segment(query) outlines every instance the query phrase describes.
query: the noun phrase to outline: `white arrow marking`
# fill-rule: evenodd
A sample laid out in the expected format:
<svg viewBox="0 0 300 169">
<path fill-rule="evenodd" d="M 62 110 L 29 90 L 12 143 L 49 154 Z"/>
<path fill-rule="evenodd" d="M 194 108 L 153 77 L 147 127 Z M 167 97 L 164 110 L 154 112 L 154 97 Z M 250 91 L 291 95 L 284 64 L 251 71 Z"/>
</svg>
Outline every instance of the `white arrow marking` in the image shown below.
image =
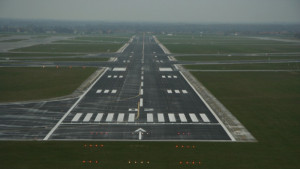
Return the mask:
<svg viewBox="0 0 300 169">
<path fill-rule="evenodd" d="M 146 132 L 144 129 L 140 128 L 135 131 L 136 132 L 140 133 L 139 134 L 139 140 L 143 139 L 142 138 L 142 133 Z"/>
</svg>

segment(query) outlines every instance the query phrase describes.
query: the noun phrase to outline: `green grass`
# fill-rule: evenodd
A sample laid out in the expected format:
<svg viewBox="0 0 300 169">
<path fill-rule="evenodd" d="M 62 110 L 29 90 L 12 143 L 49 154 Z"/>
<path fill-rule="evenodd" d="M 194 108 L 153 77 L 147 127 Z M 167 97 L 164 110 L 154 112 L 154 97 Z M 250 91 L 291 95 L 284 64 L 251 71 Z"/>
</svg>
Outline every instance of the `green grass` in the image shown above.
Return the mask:
<svg viewBox="0 0 300 169">
<path fill-rule="evenodd" d="M 296 59 L 300 60 L 300 56 L 176 56 L 176 59 L 180 61 L 226 61 L 247 60 L 281 60 Z"/>
<path fill-rule="evenodd" d="M 192 168 L 225 169 L 298 169 L 300 165 L 298 161 L 300 142 L 299 118 L 300 100 L 300 73 L 296 72 L 285 72 L 275 73 L 271 72 L 259 73 L 248 72 L 238 73 L 229 73 L 195 72 L 193 74 L 245 125 L 257 139 L 258 143 L 239 143 L 177 142 L 101 142 L 101 141 L 89 142 L 0 142 L 0 158 L 1 166 L 5 168 L 22 169 L 26 168 L 35 169 L 43 168 L 52 169 L 63 169 L 67 168 L 80 169 L 88 168 L 91 169 L 98 168 L 113 169 L 117 168 L 124 169 L 188 169 Z M 201 161 L 201 166 L 179 165 L 179 161 Z M 104 148 L 84 148 L 83 144 L 104 144 Z M 174 147 L 177 145 L 195 145 L 196 149 L 179 149 Z M 82 160 L 99 160 L 101 164 L 82 164 Z M 128 160 L 135 161 L 148 161 L 149 159 L 150 164 L 128 164 Z"/>
<path fill-rule="evenodd" d="M 118 50 L 122 45 L 123 44 L 40 44 L 42 45 L 38 45 L 22 48 L 20 48 L 12 50 L 10 51 L 19 52 L 62 52 L 81 53 L 89 53 L 108 52 L 114 52 Z"/>
<path fill-rule="evenodd" d="M 35 57 L 50 56 L 74 56 L 79 55 L 81 54 L 76 54 L 60 53 L 0 53 L 0 57 Z"/>
<path fill-rule="evenodd" d="M 72 69 L 66 68 L 58 68 L 60 69 L 52 68 L 5 68 L 1 67 L 0 70 L 0 94 L 0 102 L 31 100 L 49 98 L 62 96 L 70 94 L 90 75 L 97 69 L 95 68 L 87 68 L 73 67 Z"/>
<path fill-rule="evenodd" d="M 213 64 L 195 65 L 184 65 L 185 68 L 190 69 L 209 70 L 300 70 L 300 63 L 255 63 L 252 64 Z"/>
<path fill-rule="evenodd" d="M 24 60 L 39 61 L 89 61 L 89 62 L 93 61 L 97 62 L 96 61 L 104 62 L 102 61 L 107 61 L 110 59 L 108 58 L 51 58 L 43 59 L 37 58 L 39 59 L 21 59 L 19 60 Z"/>
<path fill-rule="evenodd" d="M 7 40 L 3 40 L 1 41 L 0 42 L 17 42 L 25 40 L 28 40 L 26 39 L 11 39 Z"/>
</svg>

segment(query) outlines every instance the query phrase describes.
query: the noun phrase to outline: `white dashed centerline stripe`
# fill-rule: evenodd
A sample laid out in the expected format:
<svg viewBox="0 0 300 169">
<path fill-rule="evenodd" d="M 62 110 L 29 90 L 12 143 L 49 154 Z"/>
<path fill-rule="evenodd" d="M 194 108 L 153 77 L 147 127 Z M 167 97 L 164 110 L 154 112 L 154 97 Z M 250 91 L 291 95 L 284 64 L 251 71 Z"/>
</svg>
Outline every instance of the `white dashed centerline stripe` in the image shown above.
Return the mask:
<svg viewBox="0 0 300 169">
<path fill-rule="evenodd" d="M 114 74 L 113 78 L 117 78 L 119 76 L 115 75 Z"/>
<path fill-rule="evenodd" d="M 141 76 L 141 80 L 145 79 L 144 78 L 144 76 Z"/>
<path fill-rule="evenodd" d="M 187 94 L 188 93 L 187 90 L 182 90 L 183 95 L 184 94 Z"/>
<path fill-rule="evenodd" d="M 84 113 L 77 113 L 73 118 L 71 122 L 77 122 L 82 115 Z"/>
<path fill-rule="evenodd" d="M 115 89 L 110 92 L 113 94 L 114 94 L 118 91 L 116 90 Z"/>
<path fill-rule="evenodd" d="M 100 122 L 103 116 L 103 113 L 98 113 L 94 121 L 95 122 Z"/>
<path fill-rule="evenodd" d="M 173 78 L 177 78 L 177 76 L 173 76 Z"/>
<path fill-rule="evenodd" d="M 65 114 L 58 122 L 50 131 L 45 137 L 43 140 L 48 140 L 49 138 L 58 127 L 63 121 L 70 113 L 78 104 L 83 98 L 90 90 L 99 80 L 107 71 L 108 69 L 107 67 L 102 74 L 95 81 L 80 97 L 73 105 Z"/>
<path fill-rule="evenodd" d="M 200 114 L 200 115 L 203 121 L 206 122 L 210 122 L 210 121 L 206 115 L 207 114 L 201 113 Z"/>
<path fill-rule="evenodd" d="M 167 93 L 171 94 L 172 92 L 173 91 L 168 89 L 167 92 Z"/>
<path fill-rule="evenodd" d="M 105 90 L 104 93 L 109 93 L 109 90 Z"/>
<path fill-rule="evenodd" d="M 140 107 L 143 107 L 143 98 L 140 98 Z"/>
<path fill-rule="evenodd" d="M 123 75 L 120 75 L 119 78 L 123 78 Z"/>
<path fill-rule="evenodd" d="M 166 76 L 164 75 L 162 75 L 162 78 L 166 78 Z"/>
<path fill-rule="evenodd" d="M 140 95 L 143 95 L 143 89 L 140 89 Z"/>
<path fill-rule="evenodd" d="M 84 119 L 83 118 L 83 122 L 89 122 L 91 118 L 93 115 L 93 113 L 87 113 Z"/>
<path fill-rule="evenodd" d="M 168 78 L 172 78 L 169 74 Z"/>
<path fill-rule="evenodd" d="M 181 92 L 179 90 L 175 90 L 175 93 L 179 94 Z"/>
<path fill-rule="evenodd" d="M 144 83 L 145 82 L 141 82 L 141 87 L 143 87 Z"/>
<path fill-rule="evenodd" d="M 106 77 L 110 78 L 113 76 L 109 75 Z"/>
<path fill-rule="evenodd" d="M 100 89 L 95 92 L 97 93 L 101 93 L 103 91 Z"/>
</svg>

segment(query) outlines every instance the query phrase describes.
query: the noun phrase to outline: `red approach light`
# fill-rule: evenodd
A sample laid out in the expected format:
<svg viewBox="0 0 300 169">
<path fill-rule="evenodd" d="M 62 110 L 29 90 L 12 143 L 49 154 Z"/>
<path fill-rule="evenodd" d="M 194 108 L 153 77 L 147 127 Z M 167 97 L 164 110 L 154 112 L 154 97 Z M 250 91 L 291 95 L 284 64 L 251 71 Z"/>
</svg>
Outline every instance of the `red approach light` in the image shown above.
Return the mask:
<svg viewBox="0 0 300 169">
<path fill-rule="evenodd" d="M 183 148 L 184 148 L 184 145 L 180 146 Z"/>
<path fill-rule="evenodd" d="M 192 164 L 194 165 L 195 163 L 193 160 Z"/>
<path fill-rule="evenodd" d="M 186 164 L 189 164 L 188 160 L 187 162 L 186 160 Z"/>
<path fill-rule="evenodd" d="M 97 164 L 98 162 L 96 159 L 95 163 Z"/>
<path fill-rule="evenodd" d="M 180 132 L 178 132 L 177 135 L 180 135 Z"/>
<path fill-rule="evenodd" d="M 178 145 L 176 145 L 176 148 L 178 148 Z"/>
<path fill-rule="evenodd" d="M 89 147 L 93 147 L 92 143 L 91 145 L 90 143 Z"/>
<path fill-rule="evenodd" d="M 98 147 L 97 143 L 95 146 L 96 147 Z"/>
<path fill-rule="evenodd" d="M 82 161 L 82 163 L 86 163 L 86 161 Z"/>
<path fill-rule="evenodd" d="M 185 135 L 184 131 L 182 134 Z"/>
<path fill-rule="evenodd" d="M 201 163 L 202 162 L 199 162 L 199 166 Z"/>
<path fill-rule="evenodd" d="M 186 148 L 190 148 L 189 144 L 187 147 L 186 145 Z"/>
<path fill-rule="evenodd" d="M 102 144 L 99 146 L 104 147 L 104 145 Z"/>
<path fill-rule="evenodd" d="M 181 161 L 179 162 L 180 166 L 183 162 Z"/>
</svg>

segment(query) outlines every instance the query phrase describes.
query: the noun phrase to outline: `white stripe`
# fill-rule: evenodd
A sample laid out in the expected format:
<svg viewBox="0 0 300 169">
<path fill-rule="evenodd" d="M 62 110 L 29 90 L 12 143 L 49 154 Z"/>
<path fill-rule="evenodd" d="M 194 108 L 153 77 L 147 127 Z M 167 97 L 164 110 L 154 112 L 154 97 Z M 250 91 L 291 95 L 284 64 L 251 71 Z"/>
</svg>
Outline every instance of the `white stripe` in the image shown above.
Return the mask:
<svg viewBox="0 0 300 169">
<path fill-rule="evenodd" d="M 186 116 L 182 113 L 179 113 L 179 115 L 181 122 L 187 122 Z"/>
<path fill-rule="evenodd" d="M 190 119 L 191 117 L 192 122 L 199 122 L 199 121 L 194 113 L 189 113 Z"/>
<path fill-rule="evenodd" d="M 108 115 L 106 119 L 106 122 L 111 122 L 113 119 L 114 113 L 108 113 Z"/>
<path fill-rule="evenodd" d="M 145 82 L 141 82 L 141 87 L 143 87 L 144 83 Z"/>
<path fill-rule="evenodd" d="M 141 80 L 145 79 L 144 78 L 144 76 L 141 76 Z"/>
<path fill-rule="evenodd" d="M 140 95 L 143 95 L 143 89 L 140 89 Z"/>
<path fill-rule="evenodd" d="M 103 116 L 103 113 L 98 113 L 94 121 L 95 122 L 100 122 Z"/>
<path fill-rule="evenodd" d="M 77 122 L 82 115 L 84 113 L 78 113 L 73 117 L 72 122 Z"/>
<path fill-rule="evenodd" d="M 177 94 L 181 92 L 179 90 L 175 90 L 175 94 L 176 92 Z"/>
<path fill-rule="evenodd" d="M 177 78 L 177 76 L 173 76 L 173 78 Z"/>
<path fill-rule="evenodd" d="M 207 114 L 201 113 L 200 114 L 200 115 L 203 121 L 206 122 L 210 122 L 210 121 L 206 115 Z"/>
<path fill-rule="evenodd" d="M 130 113 L 128 118 L 128 122 L 134 122 L 135 113 L 134 115 L 134 113 Z"/>
<path fill-rule="evenodd" d="M 120 75 L 119 78 L 123 78 L 123 75 Z"/>
<path fill-rule="evenodd" d="M 73 105 L 64 115 L 56 124 L 50 131 L 43 139 L 44 140 L 48 140 L 49 138 L 53 133 L 59 126 L 70 113 L 78 104 L 83 98 L 91 89 L 99 80 L 103 75 L 107 72 L 108 68 L 105 68 L 104 72 L 97 78 L 97 81 L 96 79 L 92 85 L 90 85 L 90 86 L 79 98 Z"/>
<path fill-rule="evenodd" d="M 106 77 L 111 78 L 111 75 L 109 75 Z"/>
<path fill-rule="evenodd" d="M 161 63 L 163 63 L 163 60 L 160 60 Z"/>
<path fill-rule="evenodd" d="M 105 90 L 104 93 L 108 93 L 109 91 L 110 90 Z"/>
<path fill-rule="evenodd" d="M 142 71 L 141 73 L 143 76 L 144 72 L 144 71 Z"/>
<path fill-rule="evenodd" d="M 93 115 L 93 113 L 87 113 L 84 119 L 83 118 L 83 122 L 89 122 L 91 118 Z"/>
<path fill-rule="evenodd" d="M 162 78 L 166 78 L 166 76 L 164 75 L 162 75 Z"/>
<path fill-rule="evenodd" d="M 188 93 L 187 90 L 182 90 L 182 93 L 187 94 Z"/>
<path fill-rule="evenodd" d="M 101 93 L 103 91 L 100 89 L 95 92 L 97 93 Z"/>
<path fill-rule="evenodd" d="M 168 78 L 172 78 L 169 74 Z"/>
<path fill-rule="evenodd" d="M 176 122 L 176 119 L 174 113 L 169 113 L 168 115 L 170 123 L 171 122 Z"/>
<path fill-rule="evenodd" d="M 153 122 L 153 114 L 151 113 L 147 113 L 147 122 Z"/>
<path fill-rule="evenodd" d="M 117 78 L 119 76 L 115 75 L 114 74 L 113 78 Z"/>
<path fill-rule="evenodd" d="M 124 113 L 119 113 L 117 120 L 117 122 L 123 122 L 124 120 Z"/>
<path fill-rule="evenodd" d="M 143 107 L 143 98 L 140 98 L 140 107 Z"/>
<path fill-rule="evenodd" d="M 118 91 L 114 89 L 114 91 L 113 89 L 111 93 L 115 94 L 115 93 Z"/>
<path fill-rule="evenodd" d="M 215 113 L 211 108 L 206 102 L 203 98 L 197 91 L 194 87 L 187 79 L 184 74 L 180 71 L 179 72 L 182 76 L 188 83 L 196 93 L 199 97 L 204 103 L 212 113 L 217 120 L 221 125 L 231 139 L 232 141 L 236 141 L 236 140 L 233 136 L 228 130 L 224 124 Z"/>
<path fill-rule="evenodd" d="M 163 113 L 158 113 L 158 122 L 165 122 L 164 116 Z"/>
<path fill-rule="evenodd" d="M 167 92 L 167 93 L 171 94 L 172 92 L 173 91 L 168 89 Z"/>
</svg>

